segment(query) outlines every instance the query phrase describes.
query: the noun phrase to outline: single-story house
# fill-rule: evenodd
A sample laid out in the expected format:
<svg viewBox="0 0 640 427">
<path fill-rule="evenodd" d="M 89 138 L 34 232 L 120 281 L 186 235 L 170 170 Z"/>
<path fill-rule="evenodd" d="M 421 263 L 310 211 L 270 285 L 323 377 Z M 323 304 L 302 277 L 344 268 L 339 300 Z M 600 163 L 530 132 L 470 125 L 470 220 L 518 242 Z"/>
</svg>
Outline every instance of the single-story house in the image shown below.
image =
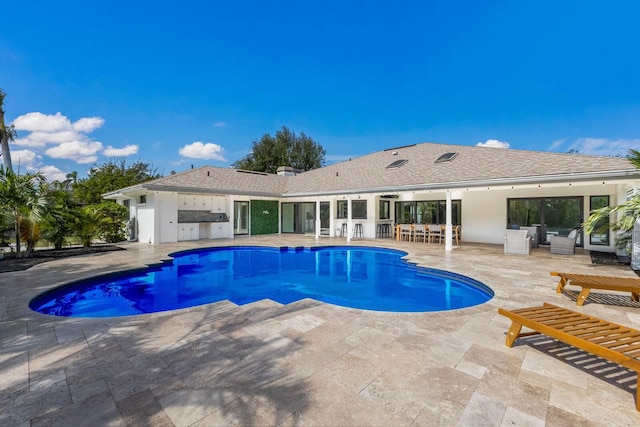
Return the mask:
<svg viewBox="0 0 640 427">
<path fill-rule="evenodd" d="M 334 236 L 376 238 L 386 236 L 384 223 L 448 224 L 445 249 L 452 249 L 451 225 L 461 225 L 462 241 L 502 244 L 505 229 L 517 226 L 537 226 L 540 245 L 548 243 L 553 235 L 565 235 L 580 225 L 592 209 L 622 203 L 640 187 L 640 172 L 625 158 L 426 143 L 387 149 L 303 173 L 284 166 L 275 174 L 206 166 L 189 170 L 105 194 L 103 198 L 116 200 L 130 209 L 130 239 L 154 244 L 199 239 L 233 238 L 240 235 L 300 233 L 318 236 Z M 577 246 L 602 251 L 615 252 L 614 236 L 609 232 L 586 235 L 581 231 Z"/>
</svg>

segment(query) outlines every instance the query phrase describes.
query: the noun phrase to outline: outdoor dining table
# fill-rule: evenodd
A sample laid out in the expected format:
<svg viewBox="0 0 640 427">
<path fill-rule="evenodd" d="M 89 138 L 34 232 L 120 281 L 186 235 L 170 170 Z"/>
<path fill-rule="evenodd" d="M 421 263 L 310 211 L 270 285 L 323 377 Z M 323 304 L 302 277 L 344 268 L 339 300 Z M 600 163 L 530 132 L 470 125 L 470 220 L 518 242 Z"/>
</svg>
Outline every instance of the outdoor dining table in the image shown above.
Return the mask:
<svg viewBox="0 0 640 427">
<path fill-rule="evenodd" d="M 442 224 L 395 224 L 394 230 L 394 234 L 396 241 L 402 241 L 403 225 L 406 229 L 404 234 L 408 236 L 409 241 L 415 241 L 417 235 L 422 235 L 425 242 L 429 241 L 429 242 L 437 237 L 439 243 L 443 242 L 446 231 L 446 225 Z M 457 244 L 459 240 L 459 225 L 452 226 L 453 238 Z M 424 231 L 416 231 L 418 227 L 424 227 Z"/>
</svg>

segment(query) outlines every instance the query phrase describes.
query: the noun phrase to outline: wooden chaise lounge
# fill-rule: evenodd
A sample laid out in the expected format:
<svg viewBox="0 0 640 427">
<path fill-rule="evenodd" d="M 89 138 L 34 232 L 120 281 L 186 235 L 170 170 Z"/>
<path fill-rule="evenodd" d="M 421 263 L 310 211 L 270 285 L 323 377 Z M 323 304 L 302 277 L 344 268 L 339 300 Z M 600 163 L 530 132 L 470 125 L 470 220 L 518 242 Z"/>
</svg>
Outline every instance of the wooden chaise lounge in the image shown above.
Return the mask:
<svg viewBox="0 0 640 427">
<path fill-rule="evenodd" d="M 638 302 L 640 299 L 640 278 L 633 278 L 605 276 L 582 274 L 555 272 L 551 272 L 550 275 L 561 277 L 556 290 L 558 293 L 562 293 L 566 285 L 572 285 L 582 287 L 581 291 L 577 298 L 576 302 L 578 306 L 582 306 L 587 298 L 592 289 L 608 290 L 626 292 L 630 292 L 632 301 Z"/>
<path fill-rule="evenodd" d="M 549 304 L 545 302 L 542 306 L 518 309 L 510 311 L 500 308 L 498 313 L 511 319 L 512 323 L 507 333 L 506 345 L 511 348 L 517 338 L 537 334 L 543 334 L 603 358 L 637 372 L 636 389 L 636 409 L 640 412 L 640 331 L 634 329 Z M 523 326 L 534 332 L 520 333 Z"/>
</svg>

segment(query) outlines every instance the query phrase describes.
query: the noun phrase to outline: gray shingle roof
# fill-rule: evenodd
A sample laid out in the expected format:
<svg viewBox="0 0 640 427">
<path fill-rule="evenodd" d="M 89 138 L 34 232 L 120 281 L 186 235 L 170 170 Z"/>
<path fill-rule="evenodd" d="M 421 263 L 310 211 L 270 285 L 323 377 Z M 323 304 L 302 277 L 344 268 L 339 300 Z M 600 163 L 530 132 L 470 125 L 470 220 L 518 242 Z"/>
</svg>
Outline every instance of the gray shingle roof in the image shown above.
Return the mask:
<svg viewBox="0 0 640 427">
<path fill-rule="evenodd" d="M 581 155 L 469 146 L 460 146 L 426 143 L 411 146 L 380 151 L 362 157 L 303 173 L 287 184 L 287 193 L 339 192 L 348 189 L 377 189 L 420 186 L 445 187 L 451 184 L 465 184 L 469 186 L 481 182 L 511 182 L 553 178 L 558 180 L 576 178 L 580 175 L 595 174 L 612 175 L 625 171 L 638 177 L 638 172 L 626 158 Z M 437 158 L 450 151 L 459 153 L 452 161 L 436 163 Z M 399 159 L 405 159 L 409 162 L 398 168 L 387 169 L 387 166 Z"/>
<path fill-rule="evenodd" d="M 286 182 L 288 177 L 270 174 L 209 166 L 205 166 L 157 179 L 143 184 L 144 187 L 155 189 L 168 188 L 184 191 L 191 189 L 205 189 L 209 192 L 225 194 L 247 194 L 281 196 L 285 189 Z"/>
<path fill-rule="evenodd" d="M 599 176 L 603 179 L 626 176 L 640 180 L 640 174 L 626 158 L 581 155 L 483 147 L 423 143 L 414 145 L 381 151 L 293 176 L 249 173 L 233 169 L 208 166 L 190 170 L 142 184 L 145 188 L 184 191 L 189 189 L 226 194 L 243 194 L 285 196 L 394 190 L 403 188 L 461 186 L 492 182 L 514 183 L 541 180 L 565 180 Z M 450 162 L 434 163 L 440 156 L 449 152 L 457 152 L 457 156 Z M 401 159 L 409 161 L 397 168 L 387 169 L 388 164 Z"/>
</svg>

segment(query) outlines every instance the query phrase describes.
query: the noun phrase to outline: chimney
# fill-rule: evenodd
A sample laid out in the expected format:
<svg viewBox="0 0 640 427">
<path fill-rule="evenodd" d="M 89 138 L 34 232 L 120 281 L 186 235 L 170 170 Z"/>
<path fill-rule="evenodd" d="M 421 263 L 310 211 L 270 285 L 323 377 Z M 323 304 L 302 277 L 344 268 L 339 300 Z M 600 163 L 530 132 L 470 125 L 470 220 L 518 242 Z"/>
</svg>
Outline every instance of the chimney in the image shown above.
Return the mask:
<svg viewBox="0 0 640 427">
<path fill-rule="evenodd" d="M 299 169 L 298 169 L 288 166 L 279 166 L 277 170 L 277 175 L 284 176 L 294 176 L 303 172 Z"/>
</svg>

